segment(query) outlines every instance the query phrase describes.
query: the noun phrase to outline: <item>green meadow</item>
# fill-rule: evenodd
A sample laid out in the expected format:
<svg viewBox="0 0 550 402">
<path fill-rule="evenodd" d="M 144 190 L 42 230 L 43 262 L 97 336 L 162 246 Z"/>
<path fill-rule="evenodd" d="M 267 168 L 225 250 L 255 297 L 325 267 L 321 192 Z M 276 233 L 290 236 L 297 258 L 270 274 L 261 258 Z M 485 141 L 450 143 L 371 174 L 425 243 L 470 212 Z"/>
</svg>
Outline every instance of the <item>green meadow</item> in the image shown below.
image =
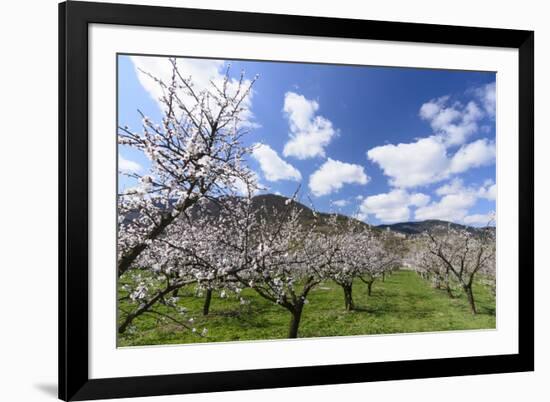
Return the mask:
<svg viewBox="0 0 550 402">
<path fill-rule="evenodd" d="M 353 288 L 354 310 L 349 312 L 344 310 L 344 298 L 342 288 L 330 281 L 323 282 L 311 291 L 304 309 L 299 331 L 299 338 L 313 337 L 445 331 L 452 330 L 491 329 L 496 328 L 495 300 L 490 290 L 479 282 L 473 287 L 479 314 L 471 315 L 465 295 L 455 290 L 455 298 L 450 298 L 445 291 L 434 288 L 413 271 L 401 270 L 375 282 L 371 296 L 367 296 L 367 286 L 358 279 Z M 243 305 L 237 296 L 230 294 L 222 298 L 219 292 L 214 292 L 208 316 L 202 316 L 204 296 L 199 296 L 194 286 L 180 290 L 178 305 L 187 308 L 187 313 L 180 319 L 196 329 L 195 333 L 158 314 L 144 314 L 134 321 L 132 330 L 119 335 L 118 346 L 129 346 L 253 340 L 282 339 L 287 337 L 290 315 L 287 310 L 262 298 L 251 289 L 242 290 L 241 297 L 247 301 Z M 161 305 L 154 308 L 161 313 L 174 315 L 174 309 Z M 121 301 L 118 309 L 127 312 L 130 308 L 126 301 Z M 198 335 L 206 327 L 209 333 L 203 337 Z"/>
</svg>

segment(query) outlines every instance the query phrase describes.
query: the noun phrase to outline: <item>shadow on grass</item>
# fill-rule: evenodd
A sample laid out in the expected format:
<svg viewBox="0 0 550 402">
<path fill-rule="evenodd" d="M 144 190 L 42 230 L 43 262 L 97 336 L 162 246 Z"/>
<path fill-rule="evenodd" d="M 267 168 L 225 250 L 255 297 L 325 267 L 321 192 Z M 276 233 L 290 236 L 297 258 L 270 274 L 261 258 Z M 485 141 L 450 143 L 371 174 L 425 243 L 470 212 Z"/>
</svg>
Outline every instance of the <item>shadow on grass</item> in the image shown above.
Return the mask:
<svg viewBox="0 0 550 402">
<path fill-rule="evenodd" d="M 496 307 L 490 307 L 484 306 L 480 308 L 478 308 L 478 314 L 484 314 L 492 316 L 495 316 L 496 314 Z"/>
<path fill-rule="evenodd" d="M 205 316 L 203 316 L 204 318 L 213 317 L 217 317 L 238 318 L 244 314 L 246 314 L 246 313 L 240 310 L 216 310 L 218 311 L 213 311 L 209 312 L 209 314 Z"/>
<path fill-rule="evenodd" d="M 372 295 L 367 298 L 367 303 L 362 305 L 356 303 L 354 311 L 369 314 L 376 318 L 381 318 L 385 316 L 399 316 L 404 319 L 413 318 L 417 319 L 422 318 L 426 318 L 437 312 L 437 306 L 427 304 L 430 300 L 430 295 L 426 294 L 408 293 L 404 295 L 399 295 L 395 292 L 384 289 L 377 289 Z M 403 300 L 406 302 L 400 302 L 396 303 L 396 300 Z"/>
<path fill-rule="evenodd" d="M 398 316 L 404 320 L 412 318 L 416 319 L 427 318 L 431 316 L 438 311 L 434 308 L 430 307 L 421 307 L 415 308 L 412 312 L 407 309 L 396 309 L 394 305 L 388 304 L 372 306 L 362 307 L 356 307 L 355 310 L 357 312 L 366 313 L 371 315 L 375 318 L 381 318 L 393 315 Z"/>
</svg>

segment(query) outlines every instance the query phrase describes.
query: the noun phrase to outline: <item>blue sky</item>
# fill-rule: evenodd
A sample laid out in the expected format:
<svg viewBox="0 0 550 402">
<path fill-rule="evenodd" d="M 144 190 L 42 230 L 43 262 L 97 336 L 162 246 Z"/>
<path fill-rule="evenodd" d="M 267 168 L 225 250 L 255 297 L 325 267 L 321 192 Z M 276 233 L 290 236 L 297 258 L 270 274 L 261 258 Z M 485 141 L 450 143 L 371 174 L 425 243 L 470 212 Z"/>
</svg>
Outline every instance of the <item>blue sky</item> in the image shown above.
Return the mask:
<svg viewBox="0 0 550 402">
<path fill-rule="evenodd" d="M 237 77 L 242 69 L 248 79 L 259 73 L 249 105 L 253 128 L 245 140 L 250 144 L 261 144 L 249 159 L 249 165 L 258 174 L 261 184 L 268 188 L 266 192 L 292 195 L 300 184 L 304 202 L 308 193 L 318 211 L 339 211 L 375 224 L 428 219 L 442 219 L 474 225 L 484 225 L 495 208 L 495 74 L 491 72 L 468 72 L 443 70 L 247 61 L 231 61 L 231 75 Z M 169 65 L 167 58 L 119 56 L 118 64 L 119 124 L 138 130 L 142 121 L 137 109 L 142 111 L 154 121 L 160 121 L 161 110 L 155 98 L 154 90 L 137 70 L 136 65 L 162 77 Z M 199 82 L 211 75 L 223 74 L 228 61 L 181 59 L 180 67 Z M 124 169 L 146 172 L 148 160 L 137 151 L 121 146 L 119 150 L 119 163 Z M 119 175 L 120 189 L 133 185 L 129 179 Z"/>
</svg>

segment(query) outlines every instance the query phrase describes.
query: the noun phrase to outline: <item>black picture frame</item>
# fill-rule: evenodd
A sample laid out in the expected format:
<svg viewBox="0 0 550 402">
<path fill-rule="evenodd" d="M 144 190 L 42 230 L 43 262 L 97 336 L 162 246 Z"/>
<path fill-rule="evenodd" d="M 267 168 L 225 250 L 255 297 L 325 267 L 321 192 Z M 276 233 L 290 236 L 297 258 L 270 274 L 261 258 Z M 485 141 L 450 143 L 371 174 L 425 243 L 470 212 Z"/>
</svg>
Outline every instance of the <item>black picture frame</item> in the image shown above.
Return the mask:
<svg viewBox="0 0 550 402">
<path fill-rule="evenodd" d="M 176 394 L 344 383 L 529 371 L 534 370 L 534 31 L 452 26 L 252 13 L 69 1 L 59 5 L 59 398 L 65 400 L 79 400 Z M 89 379 L 88 322 L 88 107 L 88 25 L 92 23 L 157 27 L 184 28 L 222 31 L 295 35 L 513 48 L 519 50 L 519 212 L 519 290 L 519 342 L 517 354 L 317 366 L 117 378 Z"/>
</svg>

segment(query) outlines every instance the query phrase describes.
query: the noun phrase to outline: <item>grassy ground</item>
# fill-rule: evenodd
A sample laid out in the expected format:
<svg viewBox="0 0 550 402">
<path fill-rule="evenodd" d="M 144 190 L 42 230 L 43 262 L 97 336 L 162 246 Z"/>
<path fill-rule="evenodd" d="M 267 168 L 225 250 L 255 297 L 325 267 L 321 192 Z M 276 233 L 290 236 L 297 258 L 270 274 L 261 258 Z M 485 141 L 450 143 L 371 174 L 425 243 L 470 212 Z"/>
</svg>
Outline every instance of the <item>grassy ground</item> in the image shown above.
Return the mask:
<svg viewBox="0 0 550 402">
<path fill-rule="evenodd" d="M 310 293 L 309 303 L 305 306 L 298 337 L 312 337 L 435 331 L 495 328 L 495 301 L 488 289 L 481 285 L 473 287 L 479 313 L 475 316 L 470 313 L 465 296 L 459 293 L 451 300 L 443 290 L 434 289 L 413 271 L 399 271 L 381 281 L 375 282 L 372 295 L 367 297 L 367 286 L 359 281 L 352 288 L 356 311 L 345 312 L 342 288 L 332 282 L 323 283 Z M 288 311 L 265 300 L 249 289 L 243 291 L 242 296 L 251 302 L 242 306 L 235 297 L 221 299 L 216 292 L 213 297 L 209 317 L 201 316 L 203 298 L 195 296 L 194 287 L 180 293 L 180 304 L 188 308 L 188 317 L 192 317 L 198 333 L 204 327 L 208 328 L 208 337 L 202 338 L 174 324 L 160 320 L 157 316 L 143 315 L 134 321 L 135 330 L 118 337 L 120 346 L 189 343 L 246 340 L 277 339 L 286 337 L 290 318 Z M 127 309 L 123 302 L 119 308 Z"/>
</svg>

